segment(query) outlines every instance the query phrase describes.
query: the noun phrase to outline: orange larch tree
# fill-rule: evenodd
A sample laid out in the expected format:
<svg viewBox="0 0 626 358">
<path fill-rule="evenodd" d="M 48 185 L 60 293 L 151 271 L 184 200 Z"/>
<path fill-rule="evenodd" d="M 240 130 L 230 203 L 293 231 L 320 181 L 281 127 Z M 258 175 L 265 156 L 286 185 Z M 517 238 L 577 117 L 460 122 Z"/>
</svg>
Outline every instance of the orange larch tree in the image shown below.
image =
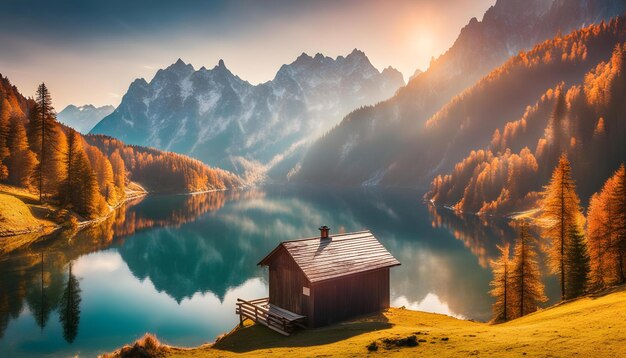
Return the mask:
<svg viewBox="0 0 626 358">
<path fill-rule="evenodd" d="M 513 304 L 513 313 L 514 317 L 520 317 L 536 311 L 539 303 L 548 300 L 544 293 L 544 286 L 541 280 L 541 275 L 538 264 L 535 239 L 530 233 L 527 222 L 523 221 L 519 225 L 519 235 L 514 244 L 513 260 L 510 278 L 511 286 L 511 300 Z"/>
<path fill-rule="evenodd" d="M 29 187 L 37 162 L 35 154 L 30 150 L 26 133 L 22 120 L 14 116 L 11 120 L 8 139 L 8 146 L 10 154 L 6 161 L 9 172 L 8 181 L 11 184 L 23 187 Z"/>
<path fill-rule="evenodd" d="M 561 298 L 566 299 L 567 249 L 571 239 L 572 229 L 579 225 L 581 216 L 580 201 L 575 189 L 575 184 L 571 174 L 571 167 L 568 158 L 564 153 L 560 158 L 557 166 L 553 172 L 551 180 L 542 193 L 541 212 L 538 222 L 542 228 L 542 236 L 550 241 L 547 248 L 549 259 L 549 266 L 552 272 L 560 276 L 561 290 Z"/>
<path fill-rule="evenodd" d="M 605 210 L 605 196 L 600 193 L 596 193 L 591 198 L 588 210 L 587 219 L 587 236 L 589 248 L 590 262 L 590 289 L 597 290 L 607 287 L 610 283 L 611 279 L 608 265 L 609 257 L 609 246 L 610 238 L 607 234 L 607 228 L 608 216 Z"/>
<path fill-rule="evenodd" d="M 512 318 L 512 308 L 511 277 L 511 268 L 512 266 L 510 258 L 510 245 L 507 243 L 502 246 L 498 245 L 498 249 L 500 250 L 500 257 L 496 260 L 491 262 L 492 271 L 494 276 L 490 284 L 492 288 L 489 294 L 497 299 L 493 306 L 493 320 L 496 322 L 506 321 Z"/>
</svg>

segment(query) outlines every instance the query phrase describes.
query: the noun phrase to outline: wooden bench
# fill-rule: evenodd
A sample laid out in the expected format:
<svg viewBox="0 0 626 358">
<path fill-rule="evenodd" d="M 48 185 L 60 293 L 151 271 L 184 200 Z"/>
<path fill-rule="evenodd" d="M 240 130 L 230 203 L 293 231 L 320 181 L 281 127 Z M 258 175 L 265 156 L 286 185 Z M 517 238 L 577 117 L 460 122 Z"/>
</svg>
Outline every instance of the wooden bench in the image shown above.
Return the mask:
<svg viewBox="0 0 626 358">
<path fill-rule="evenodd" d="M 240 316 L 240 325 L 243 325 L 243 322 L 246 318 L 266 326 L 271 329 L 284 335 L 289 335 L 293 332 L 294 326 L 304 327 L 303 321 L 307 318 L 269 303 L 269 298 L 264 298 L 247 301 L 238 298 L 236 303 L 237 307 L 235 312 Z"/>
</svg>

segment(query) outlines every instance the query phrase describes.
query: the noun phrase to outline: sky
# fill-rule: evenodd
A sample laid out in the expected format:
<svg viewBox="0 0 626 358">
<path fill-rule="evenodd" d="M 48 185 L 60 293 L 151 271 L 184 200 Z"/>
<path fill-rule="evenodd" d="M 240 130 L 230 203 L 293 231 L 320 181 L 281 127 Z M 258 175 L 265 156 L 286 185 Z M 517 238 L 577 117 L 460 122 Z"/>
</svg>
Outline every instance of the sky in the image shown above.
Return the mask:
<svg viewBox="0 0 626 358">
<path fill-rule="evenodd" d="M 179 58 L 198 67 L 213 68 L 221 58 L 233 73 L 253 84 L 261 83 L 272 79 L 282 64 L 291 63 L 303 52 L 313 55 L 319 53 L 333 57 L 349 54 L 354 48 L 362 50 L 379 70 L 391 66 L 401 71 L 406 80 L 418 69 L 425 70 L 433 56 L 437 57 L 451 46 L 461 29 L 473 16 L 479 19 L 495 0 L 252 0 L 217 1 L 167 0 L 3 0 L 0 15 L 0 74 L 8 77 L 25 96 L 32 96 L 38 84 L 45 81 L 51 91 L 55 108 L 59 111 L 69 104 L 118 105 L 132 80 L 142 77 L 149 81 L 158 69 L 167 67 Z"/>
</svg>

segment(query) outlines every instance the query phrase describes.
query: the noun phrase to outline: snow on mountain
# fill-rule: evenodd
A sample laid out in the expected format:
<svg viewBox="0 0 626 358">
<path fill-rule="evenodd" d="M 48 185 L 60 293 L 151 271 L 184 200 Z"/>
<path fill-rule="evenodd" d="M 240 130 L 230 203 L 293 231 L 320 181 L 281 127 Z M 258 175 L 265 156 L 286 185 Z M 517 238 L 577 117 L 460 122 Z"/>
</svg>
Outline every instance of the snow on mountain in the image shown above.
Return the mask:
<svg viewBox="0 0 626 358">
<path fill-rule="evenodd" d="M 112 105 L 107 105 L 99 107 L 89 104 L 81 106 L 69 105 L 57 114 L 57 118 L 60 122 L 73 128 L 82 133 L 87 133 L 102 119 L 112 113 L 115 109 Z"/>
<path fill-rule="evenodd" d="M 118 108 L 95 127 L 90 133 L 111 135 L 128 143 L 149 146 L 194 156 L 208 164 L 231 170 L 256 178 L 284 160 L 292 160 L 303 152 L 301 148 L 339 122 L 349 112 L 361 106 L 372 104 L 391 97 L 404 83 L 401 73 L 390 67 L 379 73 L 364 53 L 356 49 L 348 55 L 331 58 L 318 53 L 314 56 L 303 53 L 294 62 L 282 66 L 272 80 L 258 85 L 253 85 L 233 74 L 221 60 L 213 69 L 201 68 L 197 70 L 180 60 L 165 69 L 160 69 L 149 83 L 139 78 L 132 83 Z"/>
</svg>

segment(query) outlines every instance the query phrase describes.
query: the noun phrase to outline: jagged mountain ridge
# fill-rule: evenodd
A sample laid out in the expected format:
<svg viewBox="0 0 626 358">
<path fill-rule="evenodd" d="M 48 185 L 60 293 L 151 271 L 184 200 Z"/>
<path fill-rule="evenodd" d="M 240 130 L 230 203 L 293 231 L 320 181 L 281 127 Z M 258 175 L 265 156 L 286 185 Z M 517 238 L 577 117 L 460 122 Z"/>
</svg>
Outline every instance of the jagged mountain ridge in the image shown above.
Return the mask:
<svg viewBox="0 0 626 358">
<path fill-rule="evenodd" d="M 108 105 L 97 107 L 91 104 L 81 106 L 77 106 L 70 104 L 57 114 L 57 120 L 62 123 L 73 128 L 78 131 L 84 134 L 88 133 L 91 129 L 105 117 L 112 113 L 115 109 L 115 107 Z"/>
<path fill-rule="evenodd" d="M 180 60 L 163 70 L 159 70 L 150 82 L 138 78 L 131 84 L 120 105 L 112 114 L 102 120 L 91 132 L 113 136 L 132 144 L 144 145 L 190 155 L 212 165 L 248 174 L 249 178 L 286 158 L 312 138 L 335 125 L 345 114 L 357 107 L 385 99 L 393 95 L 404 83 L 402 76 L 397 70 L 389 67 L 380 72 L 373 67 L 364 53 L 356 49 L 346 56 L 340 56 L 335 59 L 318 54 L 312 57 L 304 53 L 289 65 L 283 65 L 272 80 L 258 85 L 253 85 L 235 75 L 227 68 L 222 60 L 212 69 L 201 68 L 197 70 Z"/>
<path fill-rule="evenodd" d="M 352 185 L 393 185 L 426 187 L 434 176 L 442 171 L 437 165 L 439 161 L 446 159 L 444 151 L 422 145 L 431 141 L 439 142 L 439 149 L 451 140 L 445 136 L 433 138 L 424 128 L 426 121 L 455 96 L 506 61 L 510 56 L 554 36 L 560 32 L 565 33 L 622 14 L 626 8 L 623 0 L 603 0 L 595 1 L 565 0 L 543 1 L 499 0 L 485 14 L 481 22 L 474 18 L 461 31 L 459 37 L 448 51 L 432 62 L 428 70 L 415 77 L 392 98 L 376 105 L 355 111 L 346 117 L 341 123 L 311 146 L 301 165 L 291 178 L 295 182 L 336 183 Z M 405 165 L 411 158 L 435 164 L 406 171 Z M 496 126 L 484 129 L 490 134 Z M 422 144 L 419 151 L 414 151 L 418 143 Z"/>
</svg>

